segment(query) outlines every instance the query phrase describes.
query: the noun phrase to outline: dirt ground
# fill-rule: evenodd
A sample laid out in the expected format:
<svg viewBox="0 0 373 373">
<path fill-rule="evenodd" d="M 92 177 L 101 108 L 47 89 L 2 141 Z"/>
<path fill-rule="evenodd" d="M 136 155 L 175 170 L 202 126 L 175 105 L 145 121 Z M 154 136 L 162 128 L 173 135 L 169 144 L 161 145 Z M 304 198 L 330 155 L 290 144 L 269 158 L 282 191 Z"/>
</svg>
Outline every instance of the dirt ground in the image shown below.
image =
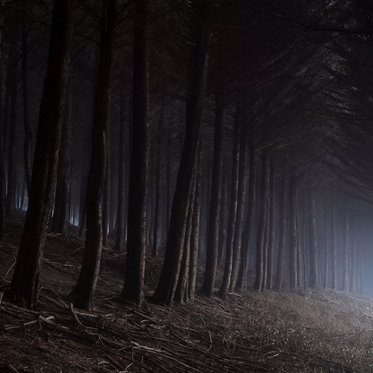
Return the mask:
<svg viewBox="0 0 373 373">
<path fill-rule="evenodd" d="M 0 302 L 0 373 L 32 372 L 37 373 L 114 372 L 118 373 L 143 372 L 238 372 L 373 372 L 373 300 L 358 296 L 346 295 L 334 291 L 302 290 L 295 292 L 276 292 L 230 294 L 227 300 L 197 298 L 194 303 L 167 308 L 148 303 L 141 309 L 125 303 L 119 296 L 122 287 L 124 255 L 107 249 L 103 252 L 103 261 L 94 312 L 86 312 L 73 309 L 68 296 L 77 278 L 83 243 L 71 232 L 66 236 L 49 235 L 45 254 L 40 305 L 38 310 L 31 311 L 19 308 L 4 301 Z M 8 224 L 5 242 L 0 243 L 0 284 L 5 287 L 11 278 L 21 231 L 19 221 Z M 148 260 L 147 282 L 150 290 L 156 279 L 154 275 L 161 264 L 161 260 Z"/>
</svg>

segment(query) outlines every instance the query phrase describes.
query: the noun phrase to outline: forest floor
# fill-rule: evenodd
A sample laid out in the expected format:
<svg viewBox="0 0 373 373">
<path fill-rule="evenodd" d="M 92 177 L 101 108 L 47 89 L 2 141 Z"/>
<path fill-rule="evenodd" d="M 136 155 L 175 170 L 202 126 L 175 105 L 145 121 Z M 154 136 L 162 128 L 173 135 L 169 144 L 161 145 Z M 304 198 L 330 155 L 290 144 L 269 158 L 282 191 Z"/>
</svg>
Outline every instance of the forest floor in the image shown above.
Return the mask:
<svg viewBox="0 0 373 373">
<path fill-rule="evenodd" d="M 238 372 L 373 372 L 373 300 L 331 291 L 264 292 L 260 294 L 248 291 L 240 294 L 230 294 L 227 300 L 197 298 L 194 303 L 168 308 L 148 303 L 141 309 L 124 303 L 119 296 L 122 287 L 124 255 L 110 250 L 104 249 L 102 270 L 97 293 L 94 312 L 84 312 L 71 308 L 68 295 L 76 281 L 82 249 L 82 242 L 72 233 L 65 236 L 49 235 L 45 254 L 39 310 L 31 311 L 19 308 L 0 299 L 0 373 L 58 373 L 99 372 L 107 373 L 160 372 L 176 373 L 181 372 Z M 0 285 L 6 285 L 11 277 L 21 233 L 21 221 L 8 224 L 5 242 L 0 243 Z M 152 285 L 156 280 L 155 275 L 161 264 L 161 260 L 149 260 L 147 282 Z"/>
</svg>

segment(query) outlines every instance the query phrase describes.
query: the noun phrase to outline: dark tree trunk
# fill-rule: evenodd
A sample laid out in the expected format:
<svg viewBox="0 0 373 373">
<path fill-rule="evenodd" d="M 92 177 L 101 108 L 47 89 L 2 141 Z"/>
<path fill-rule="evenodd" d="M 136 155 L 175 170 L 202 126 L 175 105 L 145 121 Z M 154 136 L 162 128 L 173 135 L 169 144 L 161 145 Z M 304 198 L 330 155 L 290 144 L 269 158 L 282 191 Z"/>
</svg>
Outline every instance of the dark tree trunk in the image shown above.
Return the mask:
<svg viewBox="0 0 373 373">
<path fill-rule="evenodd" d="M 248 203 L 245 224 L 243 231 L 242 247 L 241 252 L 241 257 L 238 277 L 236 285 L 236 289 L 239 290 L 246 288 L 247 284 L 248 259 L 250 239 L 252 231 L 252 223 L 254 219 L 255 209 L 255 185 L 256 181 L 255 154 L 255 150 L 254 145 L 252 140 L 249 147 L 249 174 L 248 197 Z"/>
<path fill-rule="evenodd" d="M 171 188 L 172 190 L 171 183 L 172 176 L 171 151 L 172 142 L 171 139 L 171 134 L 169 134 L 167 138 L 167 148 L 166 169 L 166 220 L 166 234 L 168 234 L 169 230 L 170 217 L 171 203 L 172 198 L 171 193 Z"/>
<path fill-rule="evenodd" d="M 267 189 L 268 167 L 268 157 L 266 151 L 267 150 L 263 150 L 262 160 L 261 179 L 260 186 L 261 192 L 259 198 L 260 203 L 259 210 L 258 225 L 257 229 L 256 248 L 256 269 L 255 274 L 254 289 L 260 291 L 262 290 L 263 281 L 265 273 L 264 260 L 264 250 L 266 230 L 267 207 Z"/>
<path fill-rule="evenodd" d="M 17 305 L 27 307 L 34 307 L 38 301 L 40 274 L 47 226 L 53 204 L 57 173 L 58 153 L 64 114 L 64 104 L 69 73 L 72 32 L 73 8 L 74 0 L 59 1 L 54 2 L 50 45 L 47 71 L 40 110 L 32 177 L 30 189 L 29 204 L 27 212 L 15 270 L 10 287 L 9 296 Z"/>
<path fill-rule="evenodd" d="M 356 275 L 357 271 L 356 267 L 357 265 L 357 246 L 353 236 L 350 254 L 350 272 L 349 287 L 349 291 L 353 293 L 356 293 L 357 287 L 357 279 Z"/>
<path fill-rule="evenodd" d="M 4 172 L 5 174 L 4 163 L 4 155 L 3 142 L 3 138 L 2 134 L 3 134 L 4 123 L 0 122 L 0 135 L 0 242 L 3 238 L 4 234 L 5 212 L 5 177 Z"/>
<path fill-rule="evenodd" d="M 235 235 L 235 231 L 237 219 L 238 202 L 240 185 L 240 166 L 241 148 L 240 150 L 241 143 L 240 139 L 243 116 L 243 107 L 237 103 L 236 108 L 234 128 L 234 138 L 232 152 L 232 163 L 231 190 L 230 188 L 231 197 L 227 230 L 227 238 L 225 254 L 224 270 L 223 279 L 219 291 L 219 296 L 224 298 L 227 295 L 230 285 L 233 263 L 233 258 Z"/>
<path fill-rule="evenodd" d="M 108 0 L 103 3 L 103 17 L 101 29 L 101 37 L 98 68 L 96 80 L 96 87 L 92 134 L 92 140 L 86 197 L 86 237 L 82 265 L 77 283 L 73 291 L 73 298 L 74 306 L 85 309 L 90 309 L 93 304 L 93 298 L 99 274 L 102 245 L 102 213 L 101 209 L 102 197 L 105 179 L 105 169 L 107 164 L 106 149 L 106 133 L 108 124 L 110 101 L 110 94 L 111 78 L 113 55 L 113 44 L 116 13 L 116 0 Z"/>
<path fill-rule="evenodd" d="M 266 289 L 267 285 L 268 271 L 269 255 L 269 246 L 270 224 L 270 202 L 271 204 L 270 197 L 270 193 L 269 189 L 271 173 L 271 164 L 268 160 L 268 166 L 266 178 L 265 191 L 266 198 L 265 207 L 265 225 L 264 229 L 263 250 L 263 272 L 261 288 L 259 290 L 261 291 Z"/>
<path fill-rule="evenodd" d="M 102 204 L 102 245 L 107 248 L 108 244 L 108 234 L 110 227 L 110 203 L 111 181 L 111 140 L 110 121 L 108 116 L 107 123 L 107 127 L 105 133 L 106 162 L 105 169 L 104 185 L 103 189 Z"/>
<path fill-rule="evenodd" d="M 238 201 L 236 222 L 235 226 L 233 244 L 233 255 L 232 270 L 229 287 L 229 291 L 234 291 L 236 285 L 240 263 L 242 246 L 245 215 L 247 212 L 247 187 L 248 183 L 247 166 L 247 148 L 246 143 L 247 139 L 242 132 L 241 137 L 239 167 L 239 182 L 237 202 Z M 243 126 L 245 122 L 242 119 L 241 126 Z"/>
<path fill-rule="evenodd" d="M 166 248 L 165 258 L 162 269 L 159 282 L 155 292 L 155 298 L 161 303 L 166 304 L 170 304 L 173 300 L 179 275 L 186 232 L 187 220 L 191 193 L 193 185 L 192 177 L 194 172 L 197 155 L 197 151 L 204 103 L 208 61 L 208 50 L 209 34 L 207 26 L 205 22 L 207 15 L 208 8 L 206 0 L 199 2 L 193 0 L 193 12 L 191 45 L 193 45 L 191 52 L 189 79 L 189 85 L 187 97 L 186 116 L 186 127 L 184 143 L 182 152 L 175 193 L 172 206 L 169 231 Z"/>
<path fill-rule="evenodd" d="M 148 142 L 148 134 L 149 130 L 148 117 L 148 71 L 147 48 L 147 30 L 146 25 L 147 5 L 145 0 L 138 0 L 135 5 L 134 16 L 133 83 L 133 138 L 129 181 L 128 212 L 128 238 L 126 267 L 124 287 L 122 293 L 123 297 L 139 304 L 143 303 L 144 293 L 145 256 L 146 250 L 146 221 L 148 166 L 149 147 Z"/>
<path fill-rule="evenodd" d="M 220 228 L 221 227 L 219 217 L 220 217 L 222 186 L 222 169 L 223 147 L 224 112 L 223 106 L 218 96 L 216 99 L 215 121 L 214 138 L 214 147 L 213 164 L 211 188 L 211 197 L 208 220 L 206 256 L 206 262 L 204 278 L 204 282 L 202 286 L 201 293 L 208 297 L 212 296 L 214 291 L 218 258 L 218 251 Z"/>
<path fill-rule="evenodd" d="M 200 206 L 201 184 L 201 167 L 199 167 L 197 173 L 197 177 L 195 194 L 193 211 L 192 222 L 192 226 L 190 254 L 189 282 L 188 291 L 188 296 L 191 301 L 195 298 L 196 283 L 198 262 L 199 242 L 200 220 Z"/>
<path fill-rule="evenodd" d="M 52 231 L 56 233 L 64 233 L 66 224 L 68 217 L 70 184 L 70 158 L 69 154 L 70 146 L 71 124 L 71 89 L 68 89 L 64 122 L 62 131 L 61 144 L 58 164 L 57 177 L 57 182 L 54 212 L 52 222 Z"/>
<path fill-rule="evenodd" d="M 15 155 L 16 147 L 17 113 L 17 89 L 15 72 L 13 72 L 12 80 L 10 88 L 10 112 L 9 129 L 8 152 L 7 179 L 8 183 L 7 184 L 6 211 L 7 216 L 12 213 L 16 207 L 16 162 Z M 10 63 L 13 63 L 13 59 L 11 57 Z"/>
<path fill-rule="evenodd" d="M 342 258 L 342 283 L 341 290 L 346 292 L 349 291 L 349 257 L 350 233 L 350 228 L 349 215 L 350 214 L 346 213 L 345 222 L 345 233 Z"/>
<path fill-rule="evenodd" d="M 123 88 L 122 86 L 120 101 L 120 132 L 119 143 L 118 166 L 118 202 L 117 209 L 116 232 L 116 239 L 114 247 L 114 250 L 118 250 L 124 249 L 125 244 L 124 227 L 124 213 L 125 205 L 124 207 L 125 193 L 124 183 L 125 165 L 125 118 L 126 104 L 125 106 L 126 99 Z"/>
<path fill-rule="evenodd" d="M 324 241 L 325 251 L 324 255 L 325 263 L 324 261 L 323 285 L 324 289 L 328 288 L 329 286 L 330 261 L 330 253 L 331 249 L 330 244 L 330 239 L 329 235 L 330 229 L 330 223 L 329 214 L 328 210 L 325 210 L 324 224 Z"/>
<path fill-rule="evenodd" d="M 286 195 L 287 195 L 287 183 L 285 178 L 283 178 L 281 184 L 279 209 L 280 211 L 280 219 L 279 223 L 280 225 L 279 238 L 279 242 L 277 260 L 277 264 L 276 277 L 274 287 L 277 290 L 281 290 L 283 282 L 284 262 L 284 250 L 286 246 L 287 242 L 287 215 L 288 207 Z"/>
<path fill-rule="evenodd" d="M 266 289 L 271 290 L 273 286 L 273 269 L 274 249 L 276 233 L 276 216 L 275 195 L 275 191 L 274 187 L 275 183 L 274 170 L 274 163 L 271 159 L 270 166 L 270 173 L 269 178 L 270 176 L 269 187 L 269 194 L 268 199 L 269 205 L 268 214 L 269 212 L 268 223 L 268 234 L 267 267 L 267 274 Z"/>
<path fill-rule="evenodd" d="M 298 190 L 295 195 L 295 202 L 296 230 L 297 244 L 296 248 L 297 252 L 296 251 L 297 265 L 297 280 L 296 287 L 301 287 L 303 279 L 303 285 L 305 289 L 306 287 L 305 281 L 306 275 L 306 267 L 304 264 L 306 256 L 305 253 L 305 249 L 306 245 L 301 244 L 302 237 L 302 233 L 301 226 L 302 218 L 301 211 L 299 207 L 299 195 Z"/>
<path fill-rule="evenodd" d="M 83 238 L 84 236 L 85 238 L 86 224 L 86 201 L 87 179 L 87 159 L 84 159 L 83 169 L 80 186 L 79 201 L 79 237 Z"/>
<path fill-rule="evenodd" d="M 303 246 L 303 254 L 304 252 L 302 264 L 304 269 L 303 272 L 303 288 L 307 288 L 309 284 L 309 272 L 310 264 L 309 266 L 310 258 L 310 246 L 311 242 L 310 237 L 310 223 L 309 215 L 303 213 L 303 218 L 298 222 L 298 226 L 299 244 Z M 305 204 L 308 212 L 310 207 Z"/>
<path fill-rule="evenodd" d="M 5 16 L 4 18 L 5 12 L 5 0 L 0 0 L 0 63 L 3 63 L 3 34 L 5 27 Z"/>
<path fill-rule="evenodd" d="M 309 287 L 314 288 L 318 287 L 318 267 L 317 248 L 316 225 L 316 216 L 315 199 L 314 195 L 311 191 L 309 194 L 310 222 L 309 221 L 310 233 L 310 242 L 309 249 L 310 247 L 309 264 Z"/>
<path fill-rule="evenodd" d="M 0 124 L 0 240 L 2 240 L 4 232 L 5 203 L 5 191 L 4 158 L 4 146 L 3 148 L 4 140 L 3 135 L 5 132 L 5 126 L 4 117 L 1 113 Z M 3 54 L 3 31 L 5 27 L 4 12 L 5 4 L 5 0 L 0 0 L 0 111 L 3 107 L 6 111 L 7 107 L 3 105 L 2 98 L 3 87 L 2 86 L 3 79 L 2 78 Z"/>
<path fill-rule="evenodd" d="M 29 106 L 28 77 L 28 40 L 26 27 L 27 27 L 25 14 L 23 17 L 22 32 L 22 81 L 23 103 L 24 134 L 24 161 L 25 177 L 27 189 L 27 193 L 30 194 L 31 174 L 31 154 L 32 134 L 32 130 L 30 121 Z"/>
<path fill-rule="evenodd" d="M 194 210 L 195 205 L 194 203 L 197 179 L 197 175 L 194 175 L 194 183 L 192 192 L 190 198 L 191 200 L 189 205 L 188 220 L 186 231 L 186 237 L 184 241 L 183 256 L 178 280 L 175 292 L 175 296 L 174 298 L 175 302 L 182 303 L 187 302 L 189 294 L 187 287 L 189 283 L 190 259 L 190 249 L 192 233 L 192 229 Z"/>
<path fill-rule="evenodd" d="M 336 229 L 334 200 L 332 200 L 331 203 L 331 216 L 330 233 L 331 243 L 330 241 L 331 255 L 331 266 L 330 281 L 330 285 L 331 289 L 337 289 L 337 265 L 336 244 Z"/>
<path fill-rule="evenodd" d="M 162 127 L 164 119 L 165 103 L 163 98 L 161 105 L 161 111 L 160 113 L 158 127 L 156 131 L 156 164 L 155 187 L 155 195 L 154 218 L 153 236 L 152 249 L 152 257 L 158 257 L 159 238 L 160 224 L 159 225 L 160 215 L 160 205 L 161 201 L 160 188 L 161 161 L 162 131 Z"/>
<path fill-rule="evenodd" d="M 227 236 L 226 232 L 227 220 L 228 200 L 229 178 L 226 178 L 226 180 L 222 182 L 221 189 L 222 187 L 222 195 L 219 220 L 219 224 L 220 230 L 219 228 L 218 249 L 218 266 L 220 267 L 223 259 L 225 255 L 226 242 Z"/>
<path fill-rule="evenodd" d="M 193 188 L 191 192 L 190 199 L 189 207 L 188 220 L 186 232 L 186 237 L 184 241 L 183 256 L 181 266 L 174 298 L 175 302 L 184 303 L 189 301 L 189 287 L 191 282 L 195 281 L 195 279 L 190 280 L 189 276 L 191 271 L 191 265 L 190 260 L 192 256 L 191 251 L 193 228 L 193 218 L 195 213 L 194 209 L 196 206 L 196 201 L 197 185 L 199 182 L 199 174 L 198 170 L 200 169 L 201 162 L 201 155 L 198 160 L 193 177 Z M 196 250 L 195 246 L 193 249 Z"/>
<path fill-rule="evenodd" d="M 299 247 L 298 238 L 298 233 L 297 210 L 297 187 L 296 180 L 295 176 L 292 176 L 289 181 L 289 197 L 288 202 L 290 207 L 289 212 L 289 218 L 290 240 L 289 244 L 290 256 L 290 289 L 296 289 L 298 282 L 298 245 Z"/>
</svg>

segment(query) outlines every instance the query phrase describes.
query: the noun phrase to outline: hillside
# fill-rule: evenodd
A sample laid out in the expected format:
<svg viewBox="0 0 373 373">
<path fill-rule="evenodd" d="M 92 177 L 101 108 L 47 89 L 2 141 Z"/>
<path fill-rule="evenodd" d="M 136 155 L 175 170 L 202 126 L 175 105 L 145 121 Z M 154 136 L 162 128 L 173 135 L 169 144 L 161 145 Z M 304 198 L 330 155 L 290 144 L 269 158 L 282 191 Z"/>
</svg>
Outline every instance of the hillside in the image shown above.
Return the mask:
<svg viewBox="0 0 373 373">
<path fill-rule="evenodd" d="M 104 261 L 96 299 L 96 308 L 94 313 L 81 312 L 70 307 L 68 295 L 76 279 L 82 243 L 71 233 L 68 237 L 49 236 L 44 263 L 40 309 L 36 311 L 24 310 L 2 301 L 0 308 L 0 372 L 70 373 L 81 372 L 222 372 L 373 372 L 373 300 L 331 291 L 265 292 L 261 294 L 250 292 L 229 295 L 228 300 L 198 298 L 194 303 L 166 308 L 149 303 L 142 309 L 124 303 L 118 296 L 122 286 L 123 255 L 104 249 Z M 20 224 L 14 223 L 7 227 L 6 241 L 0 244 L 0 277 L 4 286 L 10 280 L 20 234 Z M 159 261 L 149 261 L 148 284 L 155 282 L 151 268 L 160 265 Z"/>
</svg>

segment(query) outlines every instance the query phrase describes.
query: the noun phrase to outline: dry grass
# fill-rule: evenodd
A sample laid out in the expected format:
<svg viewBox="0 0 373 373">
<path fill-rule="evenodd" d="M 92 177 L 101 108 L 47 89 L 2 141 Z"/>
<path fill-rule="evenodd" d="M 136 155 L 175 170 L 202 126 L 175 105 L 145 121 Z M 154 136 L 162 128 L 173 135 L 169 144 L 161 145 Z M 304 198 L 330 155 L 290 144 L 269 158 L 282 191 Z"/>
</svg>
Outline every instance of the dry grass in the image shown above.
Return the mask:
<svg viewBox="0 0 373 373">
<path fill-rule="evenodd" d="M 40 311 L 28 311 L 3 302 L 0 306 L 0 372 L 33 372 L 37 373 L 84 372 L 238 372 L 373 372 L 373 302 L 365 298 L 328 291 L 275 292 L 230 294 L 226 301 L 216 298 L 209 300 L 198 297 L 194 303 L 170 308 L 159 306 L 149 303 L 142 309 L 126 304 L 118 297 L 122 284 L 123 255 L 105 249 L 103 268 L 97 295 L 95 313 L 78 312 L 70 307 L 68 295 L 76 279 L 82 243 L 71 237 L 51 237 L 48 241 L 43 277 Z M 20 232 L 18 225 L 13 225 L 5 243 L 0 244 L 0 277 L 5 285 L 10 278 Z M 154 284 L 156 269 L 160 264 L 159 260 L 149 262 L 148 282 Z"/>
</svg>

